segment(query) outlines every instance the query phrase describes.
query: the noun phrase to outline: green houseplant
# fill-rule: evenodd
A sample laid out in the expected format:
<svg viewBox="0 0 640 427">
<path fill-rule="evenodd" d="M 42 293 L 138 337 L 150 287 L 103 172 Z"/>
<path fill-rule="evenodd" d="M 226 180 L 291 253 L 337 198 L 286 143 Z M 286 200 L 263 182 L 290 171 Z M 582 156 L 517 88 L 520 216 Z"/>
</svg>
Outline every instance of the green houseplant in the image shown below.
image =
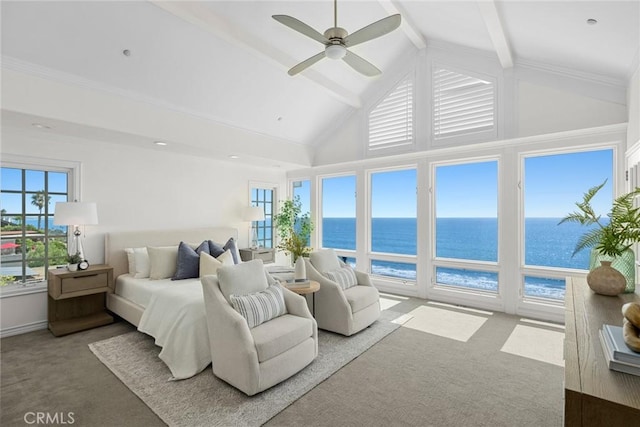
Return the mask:
<svg viewBox="0 0 640 427">
<path fill-rule="evenodd" d="M 274 216 L 274 224 L 277 232 L 280 238 L 277 248 L 291 255 L 292 266 L 299 256 L 307 257 L 312 250 L 308 245 L 310 235 L 313 230 L 313 223 L 308 212 L 302 214 L 302 204 L 298 195 L 292 200 L 288 200 L 282 201 L 278 214 Z"/>
<path fill-rule="evenodd" d="M 80 252 L 76 252 L 75 254 L 68 254 L 66 258 L 67 262 L 67 268 L 71 271 L 75 271 L 77 270 L 77 266 L 82 260 L 82 258 Z"/>
<path fill-rule="evenodd" d="M 587 248 L 592 248 L 590 267 L 591 271 L 598 266 L 601 260 L 613 261 L 612 266 L 623 274 L 627 281 L 626 292 L 633 292 L 635 288 L 635 257 L 631 248 L 635 243 L 640 242 L 640 207 L 634 207 L 634 199 L 640 195 L 640 187 L 618 197 L 614 200 L 608 218 L 608 222 L 603 220 L 601 216 L 596 214 L 591 204 L 592 198 L 606 185 L 606 180 L 601 184 L 590 188 L 583 196 L 583 200 L 575 203 L 578 209 L 564 217 L 559 224 L 566 222 L 572 222 L 587 226 L 596 225 L 580 237 L 574 249 L 573 255 Z"/>
</svg>

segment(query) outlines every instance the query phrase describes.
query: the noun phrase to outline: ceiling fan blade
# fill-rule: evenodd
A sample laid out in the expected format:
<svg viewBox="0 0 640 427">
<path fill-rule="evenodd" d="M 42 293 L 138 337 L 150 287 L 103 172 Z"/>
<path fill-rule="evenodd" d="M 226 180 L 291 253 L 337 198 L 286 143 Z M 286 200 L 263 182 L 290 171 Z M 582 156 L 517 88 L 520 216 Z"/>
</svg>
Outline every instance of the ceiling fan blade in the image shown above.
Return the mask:
<svg viewBox="0 0 640 427">
<path fill-rule="evenodd" d="M 325 57 L 325 51 L 315 55 L 296 65 L 289 70 L 288 73 L 290 76 L 294 76 L 317 62 Z"/>
<path fill-rule="evenodd" d="M 330 42 L 325 36 L 306 24 L 297 19 L 287 15 L 272 15 L 273 19 L 292 29 L 301 33 L 319 42 L 325 44 Z"/>
<path fill-rule="evenodd" d="M 346 54 L 343 58 L 344 61 L 354 69 L 360 73 L 364 75 L 369 77 L 373 77 L 381 74 L 380 70 L 372 64 L 359 56 L 349 51 L 348 50 Z"/>
<path fill-rule="evenodd" d="M 344 40 L 344 43 L 348 48 L 356 45 L 376 38 L 386 34 L 398 28 L 401 23 L 401 14 L 395 14 L 382 19 L 360 29 L 352 34 L 347 36 Z"/>
</svg>

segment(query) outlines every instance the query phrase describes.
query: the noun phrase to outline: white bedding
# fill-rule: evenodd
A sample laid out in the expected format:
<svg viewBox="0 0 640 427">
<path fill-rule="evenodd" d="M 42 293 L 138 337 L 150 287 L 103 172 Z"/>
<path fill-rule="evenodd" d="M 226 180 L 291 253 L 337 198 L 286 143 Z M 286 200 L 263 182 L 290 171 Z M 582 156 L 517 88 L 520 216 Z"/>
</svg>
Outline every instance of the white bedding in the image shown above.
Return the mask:
<svg viewBox="0 0 640 427">
<path fill-rule="evenodd" d="M 202 286 L 199 278 L 174 281 L 168 279 L 162 280 L 136 279 L 128 274 L 119 276 L 116 282 L 116 293 L 145 308 L 137 329 L 155 338 L 155 344 L 162 347 L 159 356 L 171 370 L 173 379 L 184 379 L 192 377 L 206 368 L 211 362 L 211 358 L 205 314 Z"/>
</svg>

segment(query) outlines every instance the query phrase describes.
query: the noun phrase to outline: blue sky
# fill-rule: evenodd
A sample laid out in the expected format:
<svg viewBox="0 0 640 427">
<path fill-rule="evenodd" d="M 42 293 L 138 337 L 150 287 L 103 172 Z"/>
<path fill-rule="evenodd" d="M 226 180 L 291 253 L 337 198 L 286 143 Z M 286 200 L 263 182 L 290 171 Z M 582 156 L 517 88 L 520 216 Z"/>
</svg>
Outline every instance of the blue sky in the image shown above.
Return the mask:
<svg viewBox="0 0 640 427">
<path fill-rule="evenodd" d="M 10 190 L 20 191 L 22 188 L 22 174 L 20 169 L 6 168 L 1 168 L 0 182 L 0 186 L 3 191 Z M 25 190 L 28 192 L 36 192 L 45 189 L 45 173 L 42 171 L 28 170 L 25 175 Z M 48 186 L 49 192 L 58 193 L 67 193 L 67 174 L 60 172 L 48 172 Z M 21 196 L 18 194 L 3 193 L 1 199 L 1 208 L 6 210 L 10 214 L 20 213 L 22 209 L 21 206 Z M 66 196 L 52 195 L 49 207 L 50 214 L 54 212 L 55 202 L 60 201 L 67 201 Z M 38 209 L 32 205 L 30 195 L 27 195 L 27 214 L 38 214 Z"/>
<path fill-rule="evenodd" d="M 613 150 L 601 150 L 546 156 L 529 157 L 524 160 L 524 189 L 525 217 L 544 217 L 561 218 L 575 209 L 575 202 L 581 200 L 584 192 L 607 179 L 607 184 L 593 201 L 596 211 L 604 216 L 609 211 L 613 194 L 612 185 Z M 436 171 L 436 211 L 438 217 L 496 217 L 498 198 L 498 161 L 486 161 L 475 163 L 437 166 Z M 415 170 L 376 173 L 372 175 L 372 217 L 416 217 L 416 177 Z M 355 201 L 356 181 L 354 175 L 323 179 L 322 216 L 327 217 L 355 217 Z M 299 194 L 308 192 L 307 188 Z"/>
</svg>

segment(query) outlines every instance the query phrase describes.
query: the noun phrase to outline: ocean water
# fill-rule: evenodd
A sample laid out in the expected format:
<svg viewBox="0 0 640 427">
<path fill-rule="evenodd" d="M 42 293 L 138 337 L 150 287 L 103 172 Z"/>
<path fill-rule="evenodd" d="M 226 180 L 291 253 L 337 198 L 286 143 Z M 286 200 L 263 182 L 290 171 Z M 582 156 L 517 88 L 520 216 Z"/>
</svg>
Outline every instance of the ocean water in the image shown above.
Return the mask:
<svg viewBox="0 0 640 427">
<path fill-rule="evenodd" d="M 588 269 L 589 253 L 587 249 L 572 257 L 573 250 L 578 239 L 587 229 L 579 224 L 558 224 L 560 218 L 526 218 L 525 223 L 525 264 L 534 266 Z M 498 250 L 497 218 L 439 218 L 436 222 L 436 256 L 442 258 L 465 259 L 481 261 L 497 262 Z M 374 252 L 386 252 L 402 254 L 416 255 L 416 218 L 373 218 L 372 223 L 372 248 Z M 498 274 L 489 272 L 437 267 L 436 274 L 438 283 L 449 285 L 498 292 Z M 356 224 L 354 218 L 323 218 L 323 247 L 355 250 L 355 236 Z M 525 280 L 525 295 L 557 299 L 564 299 L 564 280 L 527 276 Z M 416 264 L 381 261 L 372 261 L 372 273 L 408 280 L 416 280 Z"/>
</svg>

